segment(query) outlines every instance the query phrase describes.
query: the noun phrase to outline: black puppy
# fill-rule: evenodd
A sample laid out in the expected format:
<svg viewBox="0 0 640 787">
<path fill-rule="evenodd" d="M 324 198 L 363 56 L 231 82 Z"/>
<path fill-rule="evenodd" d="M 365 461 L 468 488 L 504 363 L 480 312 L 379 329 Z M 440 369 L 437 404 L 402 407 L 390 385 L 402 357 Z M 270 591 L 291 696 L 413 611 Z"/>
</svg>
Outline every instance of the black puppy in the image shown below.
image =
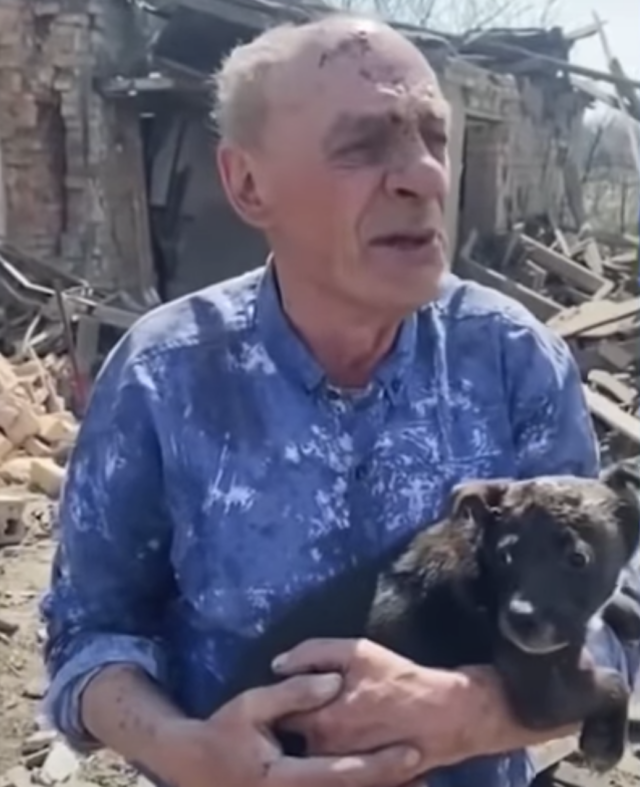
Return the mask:
<svg viewBox="0 0 640 787">
<path fill-rule="evenodd" d="M 601 772 L 614 766 L 624 753 L 627 725 L 628 693 L 623 679 L 612 671 L 596 668 L 585 661 L 583 651 L 589 623 L 599 611 L 623 639 L 640 639 L 640 612 L 637 603 L 616 591 L 620 574 L 637 548 L 640 537 L 640 479 L 629 465 L 619 464 L 595 480 L 561 477 L 514 482 L 499 481 L 464 484 L 453 494 L 450 516 L 376 562 L 358 567 L 303 598 L 251 645 L 223 701 L 253 686 L 274 682 L 270 666 L 274 657 L 306 639 L 319 637 L 354 638 L 365 636 L 424 666 L 449 669 L 472 664 L 493 664 L 504 682 L 506 694 L 517 718 L 526 728 L 550 729 L 583 723 L 580 746 L 590 765 Z M 288 754 L 303 755 L 305 742 L 291 736 L 283 736 L 283 745 Z"/>
</svg>

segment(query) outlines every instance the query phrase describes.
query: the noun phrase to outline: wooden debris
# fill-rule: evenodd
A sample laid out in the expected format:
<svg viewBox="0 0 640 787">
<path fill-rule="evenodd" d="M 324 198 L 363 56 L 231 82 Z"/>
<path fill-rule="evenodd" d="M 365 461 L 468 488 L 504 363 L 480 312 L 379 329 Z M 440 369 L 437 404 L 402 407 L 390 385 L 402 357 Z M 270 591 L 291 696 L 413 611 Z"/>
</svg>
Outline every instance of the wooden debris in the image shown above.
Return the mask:
<svg viewBox="0 0 640 787">
<path fill-rule="evenodd" d="M 605 338 L 631 331 L 640 324 L 640 298 L 630 298 L 617 302 L 608 300 L 592 301 L 575 308 L 563 310 L 560 314 L 547 322 L 565 339 L 577 336 L 584 338 Z"/>
<path fill-rule="evenodd" d="M 593 415 L 600 419 L 607 425 L 634 443 L 640 449 L 640 420 L 639 418 L 624 411 L 610 399 L 597 392 L 585 387 L 585 394 L 588 406 Z"/>
<path fill-rule="evenodd" d="M 587 403 L 592 414 L 603 452 L 617 458 L 640 456 L 640 353 L 640 301 L 637 278 L 638 249 L 636 240 L 631 251 L 607 253 L 606 246 L 616 249 L 630 246 L 630 239 L 595 237 L 587 224 L 575 238 L 561 231 L 550 222 L 546 227 L 538 221 L 506 235 L 481 238 L 472 233 L 460 254 L 456 269 L 460 275 L 496 289 L 515 298 L 569 343 L 581 371 Z"/>
<path fill-rule="evenodd" d="M 511 280 L 502 274 L 489 268 L 484 267 L 470 258 L 461 260 L 459 271 L 464 277 L 471 278 L 480 283 L 498 290 L 512 297 L 524 305 L 539 319 L 545 321 L 553 317 L 561 312 L 562 307 L 551 299 L 540 294 L 518 282 Z"/>
<path fill-rule="evenodd" d="M 22 748 L 22 755 L 30 755 L 41 750 L 50 748 L 56 739 L 56 733 L 52 730 L 38 730 L 30 735 L 23 743 Z"/>
<path fill-rule="evenodd" d="M 620 379 L 606 370 L 598 369 L 592 369 L 588 375 L 588 381 L 596 390 L 600 389 L 610 395 L 620 406 L 629 408 L 633 406 L 637 398 L 637 392 Z"/>
<path fill-rule="evenodd" d="M 549 272 L 557 276 L 567 283 L 593 296 L 609 287 L 607 280 L 567 257 L 546 247 L 541 243 L 523 234 L 521 238 L 530 259 Z"/>
</svg>

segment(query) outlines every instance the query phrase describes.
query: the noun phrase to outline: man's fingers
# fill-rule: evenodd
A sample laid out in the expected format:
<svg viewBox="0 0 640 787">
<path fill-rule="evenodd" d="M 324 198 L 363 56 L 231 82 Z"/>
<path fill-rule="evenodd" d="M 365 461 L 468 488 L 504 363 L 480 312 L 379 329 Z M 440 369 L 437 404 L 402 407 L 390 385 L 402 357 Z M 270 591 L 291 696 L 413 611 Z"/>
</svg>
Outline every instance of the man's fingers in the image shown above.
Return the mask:
<svg viewBox="0 0 640 787">
<path fill-rule="evenodd" d="M 280 674 L 291 674 L 297 672 L 314 671 L 330 671 L 345 672 L 351 662 L 362 640 L 334 639 L 315 639 L 305 641 L 286 653 L 279 655 L 272 664 L 274 671 Z"/>
<path fill-rule="evenodd" d="M 283 758 L 275 762 L 272 767 L 271 775 L 273 782 L 284 787 L 362 787 L 387 787 L 391 785 L 406 783 L 413 779 L 420 764 L 420 754 L 416 749 L 403 745 L 399 745 L 386 748 L 370 754 L 336 757 Z"/>
<path fill-rule="evenodd" d="M 269 724 L 287 715 L 309 711 L 321 707 L 338 695 L 342 686 L 342 677 L 334 672 L 320 675 L 302 675 L 293 677 L 271 686 L 256 688 L 245 693 L 242 697 L 246 713 L 252 721 L 258 724 Z"/>
</svg>

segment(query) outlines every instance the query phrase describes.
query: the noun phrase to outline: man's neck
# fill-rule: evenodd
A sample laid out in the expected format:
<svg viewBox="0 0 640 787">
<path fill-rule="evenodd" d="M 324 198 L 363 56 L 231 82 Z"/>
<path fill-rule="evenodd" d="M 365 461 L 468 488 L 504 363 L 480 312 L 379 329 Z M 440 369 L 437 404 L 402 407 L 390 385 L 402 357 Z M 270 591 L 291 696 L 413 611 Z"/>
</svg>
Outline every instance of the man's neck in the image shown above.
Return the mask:
<svg viewBox="0 0 640 787">
<path fill-rule="evenodd" d="M 371 379 L 376 368 L 392 347 L 401 323 L 401 318 L 371 319 L 353 306 L 328 297 L 328 293 L 308 292 L 296 282 L 294 298 L 285 282 L 279 281 L 280 294 L 283 308 L 288 318 L 326 373 L 330 382 L 337 386 L 347 388 L 358 388 L 366 386 Z"/>
</svg>

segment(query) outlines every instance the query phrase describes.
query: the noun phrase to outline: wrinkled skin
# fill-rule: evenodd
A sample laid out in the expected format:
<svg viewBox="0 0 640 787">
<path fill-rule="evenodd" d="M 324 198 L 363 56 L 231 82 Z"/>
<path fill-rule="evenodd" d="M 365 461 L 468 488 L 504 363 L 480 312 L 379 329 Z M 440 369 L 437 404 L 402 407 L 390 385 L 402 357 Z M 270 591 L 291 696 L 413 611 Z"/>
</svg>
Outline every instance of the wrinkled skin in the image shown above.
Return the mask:
<svg viewBox="0 0 640 787">
<path fill-rule="evenodd" d="M 230 200 L 242 218 L 265 233 L 273 252 L 285 309 L 325 367 L 339 378 L 350 377 L 341 366 L 354 367 L 355 379 L 338 379 L 345 384 L 359 384 L 391 344 L 400 319 L 434 297 L 446 263 L 447 249 L 444 226 L 444 207 L 449 187 L 448 136 L 448 109 L 430 65 L 410 42 L 386 26 L 370 22 L 341 20 L 305 41 L 285 64 L 272 70 L 267 85 L 267 113 L 257 141 L 247 149 L 224 141 L 218 152 L 219 169 Z M 325 318 L 326 312 L 332 313 L 333 336 Z"/>
</svg>

